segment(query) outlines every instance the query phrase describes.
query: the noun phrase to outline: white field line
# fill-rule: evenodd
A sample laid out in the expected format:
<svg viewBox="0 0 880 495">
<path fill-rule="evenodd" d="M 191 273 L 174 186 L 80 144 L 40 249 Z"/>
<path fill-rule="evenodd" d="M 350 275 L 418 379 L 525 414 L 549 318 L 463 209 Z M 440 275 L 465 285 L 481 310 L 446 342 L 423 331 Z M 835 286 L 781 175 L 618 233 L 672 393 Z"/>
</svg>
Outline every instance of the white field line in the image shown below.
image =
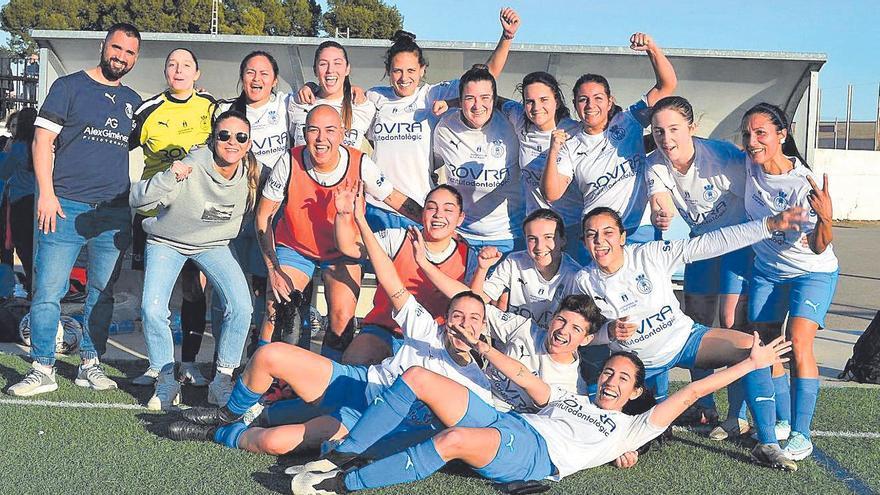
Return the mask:
<svg viewBox="0 0 880 495">
<path fill-rule="evenodd" d="M 810 435 L 813 437 L 846 438 L 857 438 L 880 439 L 880 433 L 876 432 L 858 432 L 836 431 L 823 431 L 813 430 Z M 685 426 L 673 426 L 673 432 L 688 432 L 688 431 L 697 433 L 706 434 L 711 430 L 711 427 L 705 426 L 683 427 Z"/>
</svg>

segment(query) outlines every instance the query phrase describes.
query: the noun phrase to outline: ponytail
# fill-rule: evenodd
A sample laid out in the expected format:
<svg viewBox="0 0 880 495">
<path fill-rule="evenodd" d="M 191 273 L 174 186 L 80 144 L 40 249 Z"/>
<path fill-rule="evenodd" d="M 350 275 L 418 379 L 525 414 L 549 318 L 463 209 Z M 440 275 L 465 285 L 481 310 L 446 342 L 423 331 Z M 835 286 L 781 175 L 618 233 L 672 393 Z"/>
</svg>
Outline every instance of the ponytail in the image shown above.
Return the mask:
<svg viewBox="0 0 880 495">
<path fill-rule="evenodd" d="M 246 210 L 254 210 L 256 207 L 257 195 L 259 187 L 259 182 L 261 174 L 261 166 L 251 149 L 242 160 L 241 166 L 245 167 L 247 175 L 248 192 L 247 205 Z"/>
<path fill-rule="evenodd" d="M 341 115 L 343 125 L 346 130 L 350 130 L 351 128 L 353 118 L 352 103 L 352 90 L 349 76 L 345 76 L 344 81 L 343 90 L 344 94 L 342 102 Z"/>
</svg>

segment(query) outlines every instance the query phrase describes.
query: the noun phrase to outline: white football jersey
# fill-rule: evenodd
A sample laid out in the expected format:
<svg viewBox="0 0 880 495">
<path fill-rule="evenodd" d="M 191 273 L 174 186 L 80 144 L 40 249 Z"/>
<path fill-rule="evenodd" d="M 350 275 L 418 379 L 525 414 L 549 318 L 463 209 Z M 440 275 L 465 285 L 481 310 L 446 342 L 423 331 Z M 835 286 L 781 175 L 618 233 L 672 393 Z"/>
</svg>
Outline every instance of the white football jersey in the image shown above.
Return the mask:
<svg viewBox="0 0 880 495">
<path fill-rule="evenodd" d="M 576 183 L 570 184 L 563 196 L 550 204 L 541 192 L 541 178 L 546 165 L 547 156 L 550 145 L 552 131 L 540 131 L 525 116 L 523 105 L 514 101 L 508 101 L 503 104 L 501 109 L 513 126 L 519 139 L 519 162 L 521 170 L 521 180 L 526 202 L 525 211 L 527 215 L 539 208 L 549 208 L 561 215 L 565 226 L 579 225 L 583 215 L 583 197 Z M 557 124 L 557 128 L 564 130 L 571 135 L 577 133 L 580 128 L 580 122 L 567 118 Z"/>
<path fill-rule="evenodd" d="M 390 182 L 386 179 L 379 168 L 366 154 L 362 156 L 360 175 L 364 185 L 364 190 L 367 196 L 382 201 L 390 195 L 394 189 Z M 287 193 L 288 181 L 290 174 L 290 160 L 279 160 L 271 172 L 269 179 L 263 187 L 262 196 L 272 201 L 281 202 L 285 199 Z M 349 158 L 348 151 L 341 145 L 339 151 L 339 160 L 336 167 L 331 171 L 326 173 L 318 172 L 312 165 L 308 152 L 304 151 L 303 156 L 308 175 L 322 186 L 329 187 L 338 185 L 345 175 Z"/>
<path fill-rule="evenodd" d="M 422 85 L 412 96 L 400 98 L 391 87 L 374 87 L 367 92 L 367 98 L 376 107 L 376 113 L 367 134 L 373 145 L 373 159 L 399 191 L 422 205 L 426 196 L 433 187 L 431 154 L 432 150 L 432 132 L 439 119 L 432 112 L 434 101 L 458 98 L 458 80 Z M 387 205 L 368 200 L 370 204 L 390 211 Z"/>
<path fill-rule="evenodd" d="M 684 175 L 679 173 L 666 158 L 660 150 L 656 150 L 649 155 L 647 176 L 648 194 L 652 195 L 659 192 L 669 192 L 679 213 L 691 228 L 691 235 L 697 235 L 726 226 L 741 223 L 746 220 L 745 208 L 743 199 L 745 186 L 745 153 L 732 144 L 724 141 L 710 140 L 694 138 L 695 157 L 692 164 Z"/>
<path fill-rule="evenodd" d="M 816 176 L 794 157 L 794 168 L 785 175 L 769 175 L 749 158 L 746 166 L 748 174 L 745 202 L 747 214 L 751 218 L 774 215 L 791 207 L 798 206 L 804 208 L 809 212 L 807 221 L 799 232 L 773 232 L 772 237 L 753 246 L 756 266 L 768 273 L 787 278 L 815 272 L 835 272 L 838 268 L 838 261 L 830 244 L 822 254 L 815 254 L 806 242 L 806 237 L 815 229 L 817 218 L 807 199 L 811 187 L 806 179 L 809 175 L 821 188 L 822 180 Z"/>
<path fill-rule="evenodd" d="M 487 377 L 474 360 L 465 366 L 458 365 L 449 354 L 445 347 L 444 341 L 446 332 L 445 328 L 440 328 L 429 312 L 416 301 L 411 295 L 400 311 L 393 315 L 395 320 L 404 331 L 404 343 L 395 355 L 387 358 L 377 365 L 370 366 L 367 373 L 368 386 L 366 392 L 367 399 L 370 403 L 385 388 L 389 386 L 410 367 L 419 366 L 449 378 L 466 387 L 488 404 L 492 404 L 491 386 Z"/>
<path fill-rule="evenodd" d="M 520 184 L 519 155 L 519 142 L 511 125 L 501 113 L 494 111 L 490 120 L 482 129 L 472 129 L 463 122 L 460 111 L 451 111 L 444 115 L 435 130 L 433 150 L 435 162 L 443 166 L 447 183 L 455 187 L 463 195 L 465 219 L 459 231 L 467 238 L 483 241 L 508 240 L 519 236 L 524 215 L 524 200 Z"/>
<path fill-rule="evenodd" d="M 506 313 L 491 305 L 486 305 L 486 322 L 493 340 L 493 345 L 509 356 L 519 361 L 547 384 L 573 393 L 587 394 L 587 386 L 580 374 L 578 353 L 573 353 L 571 363 L 559 363 L 553 360 L 547 350 L 546 343 L 548 332 L 530 319 L 511 313 Z M 535 412 L 539 409 L 529 395 L 506 376 L 490 364 L 485 372 L 491 382 L 496 409 L 503 411 L 514 410 L 518 412 Z"/>
<path fill-rule="evenodd" d="M 537 269 L 526 251 L 519 251 L 510 254 L 496 266 L 493 272 L 484 283 L 483 290 L 492 300 L 497 300 L 505 290 L 509 290 L 508 312 L 533 320 L 539 327 L 547 328 L 550 318 L 563 298 L 573 291 L 573 282 L 581 266 L 567 254 L 563 253 L 559 269 L 551 280 L 546 280 Z"/>
<path fill-rule="evenodd" d="M 295 97 L 291 97 L 288 107 L 289 133 L 292 139 L 292 147 L 305 144 L 304 128 L 308 112 L 316 106 L 323 104 L 331 106 L 342 115 L 342 99 L 331 100 L 317 98 L 313 104 L 299 103 Z M 363 143 L 375 113 L 375 106 L 368 100 L 360 105 L 352 103 L 352 115 L 351 128 L 346 130 L 343 144 L 359 149 L 363 149 Z"/>
<path fill-rule="evenodd" d="M 624 262 L 622 267 L 613 274 L 605 274 L 594 263 L 584 267 L 576 277 L 576 287 L 581 292 L 592 296 L 602 315 L 609 319 L 627 318 L 629 322 L 637 323 L 638 329 L 628 341 L 610 341 L 610 349 L 636 352 L 647 368 L 659 368 L 670 362 L 683 348 L 693 328 L 694 321 L 683 313 L 673 291 L 671 277 L 679 264 L 713 258 L 755 243 L 769 237 L 764 219 L 722 228 L 687 240 L 655 241 L 623 247 Z"/>
<path fill-rule="evenodd" d="M 582 129 L 562 146 L 557 159 L 558 170 L 560 174 L 573 179 L 583 196 L 581 213 L 585 214 L 594 208 L 602 206 L 611 208 L 618 212 L 623 220 L 625 229 L 630 230 L 638 227 L 647 204 L 645 177 L 646 160 L 643 139 L 643 130 L 647 123 L 646 116 L 648 107 L 643 99 L 629 108 L 616 114 L 610 121 L 606 130 L 599 134 L 589 135 Z"/>
<path fill-rule="evenodd" d="M 557 468 L 557 473 L 547 478 L 556 481 L 582 470 L 603 465 L 614 460 L 626 452 L 633 451 L 663 433 L 666 428 L 653 425 L 650 421 L 652 409 L 635 417 L 619 411 L 601 409 L 590 402 L 587 396 L 575 394 L 552 386 L 549 403 L 536 414 L 522 414 L 523 418 L 545 439 L 551 463 Z"/>
</svg>

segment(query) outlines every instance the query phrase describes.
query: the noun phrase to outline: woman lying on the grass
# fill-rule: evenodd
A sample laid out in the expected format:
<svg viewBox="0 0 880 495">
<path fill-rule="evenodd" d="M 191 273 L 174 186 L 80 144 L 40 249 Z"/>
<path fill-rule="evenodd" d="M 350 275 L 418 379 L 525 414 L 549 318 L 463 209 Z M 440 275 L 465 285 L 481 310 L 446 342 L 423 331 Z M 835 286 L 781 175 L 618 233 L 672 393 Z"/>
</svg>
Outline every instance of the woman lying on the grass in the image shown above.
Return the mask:
<svg viewBox="0 0 880 495">
<path fill-rule="evenodd" d="M 487 405 L 458 383 L 419 367 L 410 368 L 375 400 L 345 440 L 320 460 L 308 464 L 292 481 L 293 494 L 340 493 L 424 479 L 453 459 L 460 459 L 481 475 L 496 482 L 549 479 L 557 481 L 580 470 L 602 465 L 660 435 L 674 420 L 700 397 L 724 387 L 752 371 L 787 361 L 779 356 L 789 351 L 791 344 L 778 338 L 765 347 L 755 332 L 749 357 L 741 362 L 688 385 L 661 403 L 638 415 L 623 413 L 628 402 L 637 398 L 644 392 L 645 369 L 638 357 L 628 352 L 615 353 L 607 360 L 599 377 L 598 394 L 594 405 L 586 397 L 550 387 L 519 363 L 456 325 L 448 325 L 472 348 L 529 393 L 535 403 L 545 405 L 537 414 L 501 413 Z M 402 421 L 406 412 L 417 399 L 425 403 L 448 428 L 431 439 L 393 455 L 354 469 L 343 470 L 361 464 L 359 454 Z"/>
</svg>

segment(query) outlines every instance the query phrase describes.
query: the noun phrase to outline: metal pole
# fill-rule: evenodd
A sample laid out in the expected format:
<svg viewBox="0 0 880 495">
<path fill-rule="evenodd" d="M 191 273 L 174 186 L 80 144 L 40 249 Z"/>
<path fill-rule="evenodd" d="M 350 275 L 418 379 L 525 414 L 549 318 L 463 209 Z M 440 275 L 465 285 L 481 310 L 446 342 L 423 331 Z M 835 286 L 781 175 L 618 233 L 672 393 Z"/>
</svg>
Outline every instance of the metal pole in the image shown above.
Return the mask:
<svg viewBox="0 0 880 495">
<path fill-rule="evenodd" d="M 875 121 L 874 144 L 874 150 L 876 151 L 880 150 L 880 85 L 878 85 L 878 94 L 877 109 L 877 113 Z"/>
<path fill-rule="evenodd" d="M 851 123 L 852 101 L 853 93 L 853 85 L 849 83 L 847 90 L 846 122 L 845 127 L 846 132 L 845 141 L 845 145 L 844 149 L 849 150 L 850 137 Z"/>
<path fill-rule="evenodd" d="M 818 149 L 819 145 L 820 133 L 821 115 L 822 93 L 821 88 L 817 92 L 817 110 L 816 114 L 817 122 L 815 136 L 815 140 L 816 146 Z"/>
<path fill-rule="evenodd" d="M 833 136 L 833 149 L 838 149 L 838 124 L 839 122 L 837 117 L 836 116 L 834 121 Z"/>
</svg>

